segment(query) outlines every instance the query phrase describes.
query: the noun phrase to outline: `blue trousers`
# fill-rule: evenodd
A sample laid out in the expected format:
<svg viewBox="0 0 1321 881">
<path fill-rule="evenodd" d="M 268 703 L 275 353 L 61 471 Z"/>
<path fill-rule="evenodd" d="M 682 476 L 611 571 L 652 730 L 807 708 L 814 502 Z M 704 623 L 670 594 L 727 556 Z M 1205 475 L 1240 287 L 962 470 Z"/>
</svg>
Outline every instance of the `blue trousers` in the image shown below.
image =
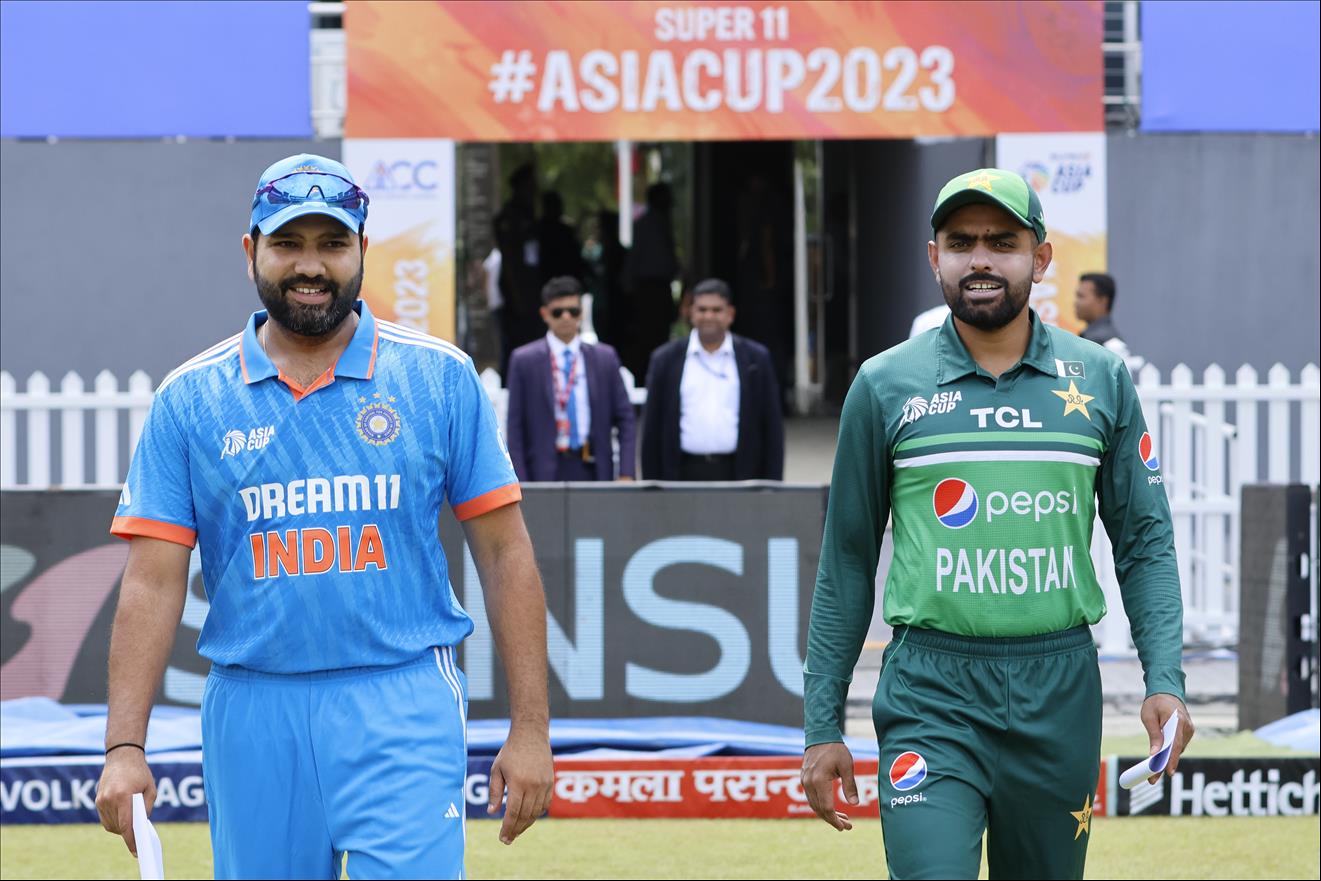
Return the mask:
<svg viewBox="0 0 1321 881">
<path fill-rule="evenodd" d="M 466 759 L 466 680 L 456 664 L 453 647 L 438 647 L 403 665 L 289 675 L 267 674 L 214 664 L 207 681 L 202 704 L 203 766 L 216 878 L 338 878 L 343 865 L 351 878 L 463 878 Z"/>
</svg>

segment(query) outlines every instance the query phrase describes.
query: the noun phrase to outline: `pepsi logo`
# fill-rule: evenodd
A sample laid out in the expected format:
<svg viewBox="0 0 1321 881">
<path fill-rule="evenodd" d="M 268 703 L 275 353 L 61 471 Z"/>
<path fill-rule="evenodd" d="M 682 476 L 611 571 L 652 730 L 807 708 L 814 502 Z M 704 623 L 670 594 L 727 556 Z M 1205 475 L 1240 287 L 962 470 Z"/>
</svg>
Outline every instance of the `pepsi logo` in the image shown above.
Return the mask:
<svg viewBox="0 0 1321 881">
<path fill-rule="evenodd" d="M 948 478 L 938 483 L 933 494 L 933 508 L 936 517 L 942 525 L 954 529 L 960 529 L 971 523 L 978 513 L 979 499 L 975 489 L 966 481 L 956 478 Z"/>
<path fill-rule="evenodd" d="M 1149 433 L 1144 432 L 1139 441 L 1139 455 L 1145 466 L 1148 470 L 1155 471 L 1159 469 L 1159 462 L 1155 450 L 1155 445 L 1153 440 Z"/>
<path fill-rule="evenodd" d="M 890 783 L 897 791 L 906 791 L 914 788 L 921 784 L 927 775 L 927 763 L 921 755 L 912 751 L 907 751 L 898 756 L 892 763 L 889 773 Z"/>
</svg>

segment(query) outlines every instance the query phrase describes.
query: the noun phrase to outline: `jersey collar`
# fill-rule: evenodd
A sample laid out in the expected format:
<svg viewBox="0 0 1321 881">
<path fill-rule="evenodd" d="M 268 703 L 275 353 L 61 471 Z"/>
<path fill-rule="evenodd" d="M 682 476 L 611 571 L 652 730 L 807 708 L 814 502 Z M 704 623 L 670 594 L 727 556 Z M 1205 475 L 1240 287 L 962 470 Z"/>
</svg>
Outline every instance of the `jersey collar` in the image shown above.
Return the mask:
<svg viewBox="0 0 1321 881">
<path fill-rule="evenodd" d="M 978 366 L 964 345 L 953 324 L 953 318 L 951 314 L 945 320 L 937 336 L 938 384 L 943 385 L 978 371 Z M 1031 367 L 1049 376 L 1056 376 L 1057 372 L 1051 339 L 1048 330 L 1035 311 L 1029 307 L 1030 334 L 1027 348 L 1019 364 Z"/>
<path fill-rule="evenodd" d="M 362 379 L 372 379 L 378 344 L 377 324 L 365 301 L 359 300 L 353 305 L 360 318 L 352 338 L 334 366 L 334 376 Z M 252 314 L 243 333 L 240 354 L 242 372 L 246 385 L 279 376 L 278 369 L 266 354 L 257 338 L 257 329 L 269 319 L 267 310 L 259 310 Z"/>
</svg>

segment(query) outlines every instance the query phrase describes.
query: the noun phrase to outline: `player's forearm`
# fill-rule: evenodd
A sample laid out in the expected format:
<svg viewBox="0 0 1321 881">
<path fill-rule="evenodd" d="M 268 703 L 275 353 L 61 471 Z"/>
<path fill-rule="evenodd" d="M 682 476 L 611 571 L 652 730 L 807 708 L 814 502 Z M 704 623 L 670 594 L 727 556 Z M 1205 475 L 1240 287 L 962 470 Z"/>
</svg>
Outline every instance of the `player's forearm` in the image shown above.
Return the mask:
<svg viewBox="0 0 1321 881">
<path fill-rule="evenodd" d="M 109 687 L 106 747 L 125 742 L 144 744 L 151 707 L 168 659 L 185 600 L 186 581 L 175 582 L 150 580 L 131 571 L 125 573 L 113 626 L 109 657 Z"/>
<path fill-rule="evenodd" d="M 520 539 L 512 538 L 493 554 L 484 567 L 479 564 L 493 636 L 504 666 L 508 687 L 512 728 L 534 726 L 545 732 L 549 723 L 547 683 L 546 621 L 545 600 L 530 541 L 524 532 Z"/>
</svg>

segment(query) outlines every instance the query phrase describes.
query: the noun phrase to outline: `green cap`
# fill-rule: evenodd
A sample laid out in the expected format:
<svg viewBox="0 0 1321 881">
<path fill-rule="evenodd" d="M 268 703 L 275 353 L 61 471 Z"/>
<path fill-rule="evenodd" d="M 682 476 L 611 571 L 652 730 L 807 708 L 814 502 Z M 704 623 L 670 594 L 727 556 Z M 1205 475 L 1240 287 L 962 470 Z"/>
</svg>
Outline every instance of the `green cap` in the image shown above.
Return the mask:
<svg viewBox="0 0 1321 881">
<path fill-rule="evenodd" d="M 1035 192 L 1020 175 L 1002 169 L 984 168 L 962 174 L 949 181 L 940 191 L 931 218 L 933 234 L 937 232 L 951 213 L 964 206 L 976 203 L 987 203 L 1003 208 L 1025 227 L 1033 230 L 1039 243 L 1045 241 L 1046 231 L 1042 206 Z"/>
</svg>

